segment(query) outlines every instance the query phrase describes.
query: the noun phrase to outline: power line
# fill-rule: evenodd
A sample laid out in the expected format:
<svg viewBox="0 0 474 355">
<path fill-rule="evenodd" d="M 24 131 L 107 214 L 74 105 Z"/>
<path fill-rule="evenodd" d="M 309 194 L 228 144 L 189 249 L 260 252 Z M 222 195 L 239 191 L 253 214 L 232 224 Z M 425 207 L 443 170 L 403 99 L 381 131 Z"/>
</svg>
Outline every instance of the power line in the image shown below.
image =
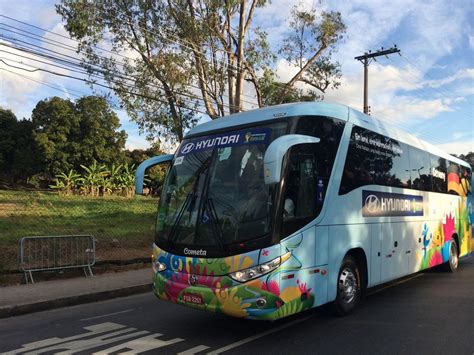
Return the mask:
<svg viewBox="0 0 474 355">
<path fill-rule="evenodd" d="M 3 68 L 0 67 L 0 70 L 2 70 L 15 75 L 19 76 L 23 78 L 51 88 L 62 92 L 75 97 L 79 98 L 83 96 L 88 96 L 88 95 L 82 92 L 75 90 L 67 88 L 63 89 L 59 87 L 43 81 L 37 80 L 33 78 L 29 77 L 13 71 Z M 76 92 L 77 92 L 81 95 L 74 94 L 69 91 Z"/>
<path fill-rule="evenodd" d="M 62 42 L 50 39 L 16 27 L 0 22 L 0 26 L 4 26 L 15 29 L 13 30 L 5 28 L 0 28 L 2 30 L 10 32 L 20 36 L 26 37 L 39 42 L 44 42 L 53 46 L 73 52 L 77 54 L 81 52 L 79 48 L 66 44 Z M 32 46 L 53 52 L 66 57 L 75 59 L 80 62 L 79 58 L 71 56 L 55 51 L 27 42 L 22 41 L 22 43 L 28 44 Z M 119 61 L 112 59 L 114 63 L 123 67 L 126 65 Z M 21 41 L 15 38 L 4 36 L 4 38 L 15 41 Z M 110 59 L 106 57 L 96 54 L 99 58 Z M 22 34 L 14 31 L 20 31 L 29 34 L 29 35 Z M 127 57 L 127 59 L 133 59 L 131 58 Z"/>
<path fill-rule="evenodd" d="M 38 60 L 34 58 L 24 56 L 6 51 L 3 52 L 45 64 L 63 69 L 97 78 L 102 80 L 109 81 L 116 85 L 116 83 L 113 78 L 117 78 L 122 80 L 126 80 L 134 82 L 138 78 L 125 75 L 121 73 L 119 74 L 112 74 L 110 79 L 106 79 L 107 72 L 101 69 L 93 68 L 93 72 L 91 73 L 84 69 L 80 63 L 67 60 L 32 50 L 28 48 L 27 49 L 2 43 L 0 44 L 14 49 L 19 51 L 23 51 L 36 56 L 40 56 L 46 58 L 55 62 L 59 61 L 63 66 Z M 202 97 L 190 93 L 182 92 L 174 94 L 177 96 L 185 96 L 196 100 L 205 101 Z M 163 90 L 163 87 L 156 84 L 151 83 L 146 85 Z M 133 89 L 133 84 L 124 82 L 120 84 Z M 221 105 L 225 108 L 231 107 L 224 103 Z M 55 51 L 45 49 L 45 50 L 56 53 Z M 33 46 L 43 49 L 44 48 L 34 45 Z M 95 82 L 89 81 L 93 86 Z M 21 62 L 16 63 L 29 65 Z M 92 74 L 95 72 L 101 74 Z M 66 56 L 72 58 L 74 57 Z"/>
<path fill-rule="evenodd" d="M 7 69 L 0 67 L 0 70 L 2 70 L 18 76 L 28 80 L 51 88 L 56 90 L 78 98 L 92 95 L 89 93 L 85 93 L 81 91 L 62 86 L 57 85 L 47 82 L 40 80 L 35 79 Z M 103 96 L 103 99 L 107 101 L 111 107 L 121 110 L 123 108 L 111 100 Z M 76 92 L 78 94 L 73 94 L 72 92 Z"/>
<path fill-rule="evenodd" d="M 57 36 L 73 41 L 80 43 L 80 41 L 57 33 L 53 31 L 47 30 L 37 26 L 15 19 L 11 17 L 0 14 L 0 17 L 3 17 L 12 21 L 20 23 Z M 141 29 L 149 34 L 155 34 L 160 38 L 166 41 L 177 44 L 189 49 L 193 50 L 191 47 L 184 45 L 178 41 L 173 41 L 163 36 L 158 32 L 147 30 Z M 96 46 L 90 46 L 92 47 L 121 57 L 127 59 L 132 60 L 136 59 Z M 207 59 L 204 60 L 210 64 L 204 52 L 197 50 L 196 51 L 201 54 Z M 228 65 L 228 67 L 236 69 L 243 69 L 245 68 Z M 244 95 L 242 96 L 250 98 L 255 99 L 255 96 Z M 103 56 L 97 54 L 98 57 L 107 58 Z M 257 103 L 252 102 L 246 102 L 255 105 Z M 116 62 L 123 66 L 124 64 L 120 62 Z M 202 89 L 198 86 L 193 86 L 199 89 Z M 164 33 L 168 30 L 163 29 Z M 224 94 L 223 96 L 229 96 Z"/>
<path fill-rule="evenodd" d="M 49 49 L 21 40 L 0 34 L 0 37 L 11 41 L 18 42 L 30 50 L 32 49 L 28 47 L 34 47 L 42 51 L 50 52 L 67 58 L 71 61 L 77 61 L 73 64 L 81 67 L 81 69 L 85 67 L 82 65 L 80 60 L 75 57 L 71 56 Z M 99 65 L 87 64 L 91 71 L 92 72 L 100 72 L 104 77 L 106 70 L 102 69 Z M 136 77 L 119 72 L 119 75 L 114 75 L 122 79 L 126 79 L 132 81 L 139 79 Z M 47 58 L 51 60 L 57 60 L 57 57 L 52 56 L 41 53 L 29 51 L 29 53 L 36 55 L 40 55 Z M 182 93 L 180 95 L 187 95 L 195 98 L 199 100 L 205 100 L 195 95 Z M 222 107 L 226 108 L 235 107 L 233 105 L 222 103 Z M 20 48 L 11 46 L 0 42 L 0 45 L 4 45 L 19 50 L 23 50 Z M 187 84 L 186 86 L 198 89 L 200 89 L 197 85 Z M 241 102 L 248 103 L 253 106 L 257 104 L 256 103 L 243 100 Z M 156 84 L 148 84 L 153 86 L 158 87 Z M 63 59 L 58 59 L 64 62 L 67 61 Z M 87 72 L 88 75 L 93 75 L 89 72 Z M 123 66 L 125 64 L 119 63 Z M 111 71 L 107 72 L 111 74 Z M 164 89 L 160 87 L 159 88 Z"/>
<path fill-rule="evenodd" d="M 28 66 L 34 69 L 33 70 L 25 69 L 27 68 L 15 67 L 15 68 L 28 71 L 30 72 L 34 72 L 39 70 L 44 71 L 51 73 L 50 71 L 39 68 L 34 67 L 30 64 L 21 61 L 17 61 L 7 58 L 2 58 L 5 60 L 1 60 L 4 64 L 9 65 L 3 61 L 6 60 L 12 62 Z M 183 93 L 176 93 L 175 96 L 181 100 L 187 102 L 192 102 L 187 99 L 183 99 L 181 96 L 189 97 L 198 101 L 203 101 L 203 99 L 197 96 L 191 94 Z M 61 69 L 65 69 L 70 71 L 84 74 L 83 72 L 72 70 L 66 67 L 64 67 L 42 61 L 36 59 L 18 55 L 18 56 L 26 58 L 34 61 L 38 61 L 47 65 L 55 67 Z M 135 86 L 131 84 L 123 83 L 118 84 L 114 82 L 113 83 L 118 86 L 124 86 L 132 90 Z M 104 86 L 94 81 L 90 81 L 85 79 L 81 79 L 91 85 L 95 85 Z M 97 75 L 93 75 L 96 77 L 104 81 L 102 77 Z M 5 51 L 0 50 L 0 52 L 4 52 L 6 53 L 13 54 L 11 52 Z M 164 95 L 167 99 L 170 96 Z M 58 76 L 62 74 L 57 73 Z"/>
<path fill-rule="evenodd" d="M 47 30 L 38 26 L 25 22 L 22 21 L 8 16 L 0 14 L 0 17 L 2 17 L 12 21 L 15 22 L 40 30 L 44 32 L 52 34 L 77 43 L 81 42 L 75 39 L 58 33 L 53 31 Z M 93 47 L 96 48 L 108 53 L 119 56 L 125 58 L 130 58 L 119 53 L 118 53 L 96 46 Z"/>
<path fill-rule="evenodd" d="M 147 34 L 151 34 L 168 42 L 177 44 L 183 47 L 202 55 L 205 58 L 204 61 L 211 65 L 206 53 L 197 49 L 198 48 L 193 47 L 193 43 L 178 37 L 167 29 L 162 27 L 159 31 L 146 28 L 140 28 L 141 31 Z M 31 25 L 25 22 L 4 15 L 0 15 L 0 17 L 4 17 L 12 21 L 15 21 L 20 23 L 61 37 L 72 40 L 80 44 L 80 41 L 57 33 L 53 31 L 46 30 L 34 25 Z M 227 63 L 225 57 L 217 63 L 222 63 L 223 67 L 228 67 L 240 71 L 245 71 L 248 69 L 244 66 L 237 66 Z M 92 47 L 129 59 L 135 59 L 105 49 L 97 46 L 92 46 Z M 164 32 L 168 34 L 168 36 L 175 38 L 175 41 L 163 36 L 160 32 Z M 242 102 L 248 103 L 254 106 L 258 106 L 259 103 L 242 100 Z M 283 83 L 275 82 L 274 84 L 282 88 L 287 86 Z M 218 48 L 213 48 L 227 54 L 229 53 L 226 49 Z M 251 96 L 245 94 L 241 95 L 255 100 L 255 96 Z M 192 86 L 200 90 L 200 86 Z M 130 19 L 131 21 L 130 15 L 125 14 Z M 229 97 L 224 94 L 223 96 Z M 120 13 L 117 10 L 116 13 Z M 99 55 L 98 55 L 100 57 L 104 57 Z M 91 4 L 87 4 L 90 5 L 95 5 Z"/>
<path fill-rule="evenodd" d="M 28 72 L 32 72 L 41 71 L 55 75 L 89 83 L 86 79 L 64 74 L 41 68 L 32 67 L 32 70 L 24 68 L 19 67 L 9 64 L 2 59 L 0 59 L 0 63 L 1 62 L 8 66 L 16 69 L 23 70 Z M 147 95 L 117 88 L 113 88 L 107 85 L 102 84 L 98 83 L 93 84 L 105 88 L 112 90 L 116 90 L 122 93 L 128 94 L 130 95 L 148 99 L 162 103 L 167 104 L 167 102 L 161 99 Z M 175 103 L 175 106 L 191 111 L 195 111 L 204 114 L 208 113 L 196 109 L 180 105 L 179 103 Z M 185 99 L 181 101 L 186 101 Z"/>
</svg>

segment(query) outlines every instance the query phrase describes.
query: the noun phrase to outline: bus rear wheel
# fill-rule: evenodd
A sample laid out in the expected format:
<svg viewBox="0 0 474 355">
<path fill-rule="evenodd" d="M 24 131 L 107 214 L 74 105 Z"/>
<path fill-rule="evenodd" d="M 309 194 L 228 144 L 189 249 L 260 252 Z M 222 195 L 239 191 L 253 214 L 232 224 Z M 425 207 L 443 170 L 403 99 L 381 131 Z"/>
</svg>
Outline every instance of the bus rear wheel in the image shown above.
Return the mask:
<svg viewBox="0 0 474 355">
<path fill-rule="evenodd" d="M 343 316 L 348 314 L 355 309 L 360 302 L 362 291 L 360 270 L 355 259 L 349 255 L 343 259 L 339 272 L 337 282 L 337 295 L 334 304 L 334 308 L 337 315 Z"/>
<path fill-rule="evenodd" d="M 450 244 L 449 251 L 449 256 L 448 260 L 445 264 L 445 269 L 449 272 L 455 273 L 458 268 L 459 264 L 459 262 L 458 247 L 455 239 L 453 239 Z"/>
</svg>

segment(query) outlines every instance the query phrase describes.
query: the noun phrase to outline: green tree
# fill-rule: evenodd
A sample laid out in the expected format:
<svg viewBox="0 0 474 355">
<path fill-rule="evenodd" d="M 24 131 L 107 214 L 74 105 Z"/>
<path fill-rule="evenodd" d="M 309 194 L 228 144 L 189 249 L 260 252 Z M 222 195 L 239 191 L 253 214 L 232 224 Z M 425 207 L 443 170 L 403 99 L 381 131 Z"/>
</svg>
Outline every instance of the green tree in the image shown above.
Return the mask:
<svg viewBox="0 0 474 355">
<path fill-rule="evenodd" d="M 297 7 L 291 12 L 292 22 L 280 51 L 272 48 L 268 42 L 266 32 L 252 23 L 255 13 L 267 5 L 267 0 L 240 0 L 218 1 L 203 0 L 133 1 L 114 1 L 88 2 L 73 0 L 62 0 L 55 8 L 62 17 L 71 36 L 80 41 L 79 50 L 83 56 L 83 64 L 91 75 L 103 75 L 112 87 L 131 117 L 139 124 L 140 128 L 153 136 L 159 135 L 174 139 L 182 140 L 184 131 L 197 122 L 197 109 L 202 106 L 211 119 L 242 110 L 244 101 L 244 84 L 248 83 L 255 91 L 259 106 L 290 101 L 319 99 L 328 87 L 338 88 L 339 65 L 331 61 L 331 52 L 346 30 L 338 12 L 310 11 Z M 273 67 L 276 59 L 285 59 L 289 65 L 297 68 L 295 75 L 287 83 L 278 78 Z M 98 47 L 103 41 L 107 42 L 113 54 L 107 54 Z M 123 59 L 123 53 L 127 53 L 129 57 Z"/>
<path fill-rule="evenodd" d="M 73 143 L 76 147 L 76 161 L 79 161 L 86 165 L 90 164 L 96 161 L 106 165 L 110 165 L 117 162 L 123 162 L 125 158 L 124 148 L 127 136 L 125 131 L 117 131 L 120 127 L 120 121 L 118 117 L 104 98 L 95 96 L 87 96 L 77 100 L 75 104 L 75 113 L 79 120 L 79 130 L 75 138 Z"/>
<path fill-rule="evenodd" d="M 0 180 L 9 184 L 25 184 L 29 176 L 35 174 L 39 169 L 38 162 L 36 158 L 36 146 L 33 137 L 33 125 L 31 121 L 25 119 L 18 121 L 15 115 L 11 110 L 7 110 L 0 108 Z"/>
<path fill-rule="evenodd" d="M 461 159 L 469 163 L 471 167 L 472 170 L 474 170 L 474 152 L 470 152 L 466 154 L 457 155 L 453 154 L 452 155 L 456 156 Z"/>
<path fill-rule="evenodd" d="M 34 138 L 38 147 L 39 156 L 44 167 L 44 171 L 50 178 L 63 172 L 72 170 L 80 171 L 82 165 L 91 165 L 95 160 L 100 164 L 110 164 L 123 161 L 125 157 L 124 152 L 126 133 L 118 130 L 120 123 L 116 114 L 112 111 L 104 98 L 91 96 L 78 99 L 75 104 L 68 100 L 55 97 L 38 102 L 32 113 L 32 122 L 34 126 Z"/>
<path fill-rule="evenodd" d="M 154 195 L 158 195 L 160 193 L 162 185 L 164 181 L 168 167 L 160 164 L 160 165 L 153 167 L 147 171 L 147 176 L 146 185 L 148 189 L 150 194 Z M 136 149 L 132 151 L 128 150 L 126 152 L 128 164 L 137 167 L 144 161 L 152 157 L 160 155 L 165 154 L 158 145 L 155 145 L 150 148 L 146 149 Z"/>
<path fill-rule="evenodd" d="M 34 139 L 34 126 L 31 120 L 23 119 L 18 122 L 15 136 L 16 148 L 13 156 L 13 160 L 11 170 L 13 178 L 15 184 L 24 184 L 28 183 L 29 178 L 35 174 L 40 173 L 42 169 L 41 163 L 38 158 L 37 152 L 38 150 L 37 145 Z"/>
<path fill-rule="evenodd" d="M 11 174 L 11 168 L 13 156 L 15 148 L 15 138 L 14 133 L 16 130 L 18 122 L 16 117 L 11 110 L 7 110 L 0 108 L 0 173 L 5 177 Z"/>
<path fill-rule="evenodd" d="M 49 98 L 38 102 L 32 113 L 32 120 L 34 127 L 34 138 L 37 144 L 39 152 L 39 156 L 46 174 L 52 177 L 59 174 L 64 171 L 68 171 L 72 169 L 77 169 L 71 156 L 75 154 L 74 149 L 71 143 L 70 138 L 79 130 L 79 119 L 74 113 L 74 106 L 73 102 L 57 97 Z"/>
<path fill-rule="evenodd" d="M 329 87 L 336 89 L 340 84 L 339 80 L 341 75 L 339 63 L 331 61 L 331 55 L 335 44 L 341 39 L 345 29 L 340 13 L 336 12 L 323 12 L 319 15 L 314 8 L 308 12 L 296 4 L 291 11 L 290 31 L 280 51 L 290 66 L 298 70 L 287 83 L 282 83 L 283 89 L 278 90 L 280 97 L 276 102 L 272 101 L 273 97 L 267 99 L 266 104 L 299 101 L 311 101 L 322 99 L 325 92 Z M 309 91 L 294 87 L 297 82 L 303 83 L 309 86 Z"/>
</svg>

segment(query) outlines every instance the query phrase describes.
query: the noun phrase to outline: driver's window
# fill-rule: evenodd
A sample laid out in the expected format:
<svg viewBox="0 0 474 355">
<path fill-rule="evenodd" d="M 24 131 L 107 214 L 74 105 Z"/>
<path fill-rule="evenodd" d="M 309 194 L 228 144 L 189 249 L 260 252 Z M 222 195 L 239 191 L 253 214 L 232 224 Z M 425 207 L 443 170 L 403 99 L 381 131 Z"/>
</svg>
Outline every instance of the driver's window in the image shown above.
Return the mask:
<svg viewBox="0 0 474 355">
<path fill-rule="evenodd" d="M 284 198 L 282 232 L 284 237 L 289 235 L 302 227 L 314 218 L 319 204 L 322 204 L 324 191 L 323 180 L 318 178 L 317 174 L 318 170 L 315 148 L 315 144 L 303 144 L 291 148 L 289 160 Z"/>
</svg>

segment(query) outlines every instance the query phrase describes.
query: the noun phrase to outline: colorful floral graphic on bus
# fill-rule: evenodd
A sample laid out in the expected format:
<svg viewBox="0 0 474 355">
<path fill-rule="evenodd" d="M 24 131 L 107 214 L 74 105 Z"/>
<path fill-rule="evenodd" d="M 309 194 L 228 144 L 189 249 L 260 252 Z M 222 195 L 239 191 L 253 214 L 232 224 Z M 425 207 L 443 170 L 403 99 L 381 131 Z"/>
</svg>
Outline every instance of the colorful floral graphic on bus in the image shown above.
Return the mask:
<svg viewBox="0 0 474 355">
<path fill-rule="evenodd" d="M 291 270 L 297 264 L 295 271 L 302 266 L 294 253 L 298 245 L 293 245 L 293 250 L 288 250 L 286 258 L 278 268 L 259 278 L 242 283 L 236 281 L 229 276 L 230 273 L 256 266 L 260 258 L 275 258 L 280 256 L 280 249 L 278 245 L 273 250 L 263 249 L 236 256 L 221 258 L 208 258 L 188 257 L 172 255 L 154 245 L 154 261 L 163 264 L 164 270 L 155 272 L 154 281 L 154 292 L 161 299 L 203 310 L 218 312 L 237 317 L 245 317 L 256 319 L 274 320 L 311 308 L 315 300 L 314 290 L 305 283 L 295 276 L 293 284 L 282 289 L 280 281 L 280 273 L 284 270 Z"/>
<path fill-rule="evenodd" d="M 464 256 L 470 252 L 471 248 L 472 231 L 471 224 L 468 213 L 468 206 L 466 197 L 462 197 L 459 201 L 454 213 L 448 212 L 444 221 L 437 224 L 430 224 L 432 229 L 426 222 L 421 232 L 422 244 L 422 252 L 418 252 L 417 256 L 420 263 L 419 270 L 421 270 L 441 264 L 448 261 L 450 244 L 452 242 L 454 235 L 457 235 L 459 244 L 459 252 L 460 256 Z"/>
</svg>

